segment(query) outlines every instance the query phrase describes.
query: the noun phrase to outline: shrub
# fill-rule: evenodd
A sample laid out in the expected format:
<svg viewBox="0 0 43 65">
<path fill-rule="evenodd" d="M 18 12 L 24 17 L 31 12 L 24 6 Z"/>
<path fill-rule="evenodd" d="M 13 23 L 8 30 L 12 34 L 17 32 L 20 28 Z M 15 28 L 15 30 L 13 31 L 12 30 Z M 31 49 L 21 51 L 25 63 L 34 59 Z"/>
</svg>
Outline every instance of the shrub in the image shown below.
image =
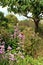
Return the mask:
<svg viewBox="0 0 43 65">
<path fill-rule="evenodd" d="M 31 54 L 29 55 L 36 56 L 37 58 L 38 55 L 37 54 L 38 52 L 36 51 L 39 51 L 39 47 L 43 45 L 42 44 L 41 40 L 42 42 L 41 37 L 40 38 L 38 34 L 40 33 L 38 33 L 36 34 L 32 29 L 30 26 L 29 28 L 25 28 L 27 29 L 23 31 L 25 35 L 24 47 L 23 47 L 25 52 L 27 53 L 25 54 Z"/>
</svg>

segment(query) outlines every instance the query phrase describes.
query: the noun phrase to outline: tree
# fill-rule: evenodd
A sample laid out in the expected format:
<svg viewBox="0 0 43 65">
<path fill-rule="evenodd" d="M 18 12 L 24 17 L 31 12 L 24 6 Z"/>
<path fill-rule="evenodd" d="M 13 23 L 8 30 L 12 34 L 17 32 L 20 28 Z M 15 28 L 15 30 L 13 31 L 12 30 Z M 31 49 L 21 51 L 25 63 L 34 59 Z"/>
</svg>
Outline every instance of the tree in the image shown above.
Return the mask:
<svg viewBox="0 0 43 65">
<path fill-rule="evenodd" d="M 3 26 L 7 27 L 7 25 L 8 19 L 5 17 L 3 12 L 0 12 L 0 27 Z"/>
<path fill-rule="evenodd" d="M 4 13 L 2 12 L 0 12 L 0 23 L 4 18 Z"/>
<path fill-rule="evenodd" d="M 5 17 L 3 12 L 0 12 L 0 22 L 4 21 L 8 22 L 8 19 Z"/>
<path fill-rule="evenodd" d="M 43 0 L 7 0 L 3 1 L 5 0 L 0 0 L 0 5 L 4 7 L 5 6 L 7 5 L 8 7 L 9 12 L 10 11 L 14 11 L 12 12 L 23 14 L 23 16 L 27 16 L 25 17 L 30 18 L 26 15 L 30 12 L 32 12 L 33 17 L 32 15 L 32 17 L 35 23 L 36 29 L 37 32 L 38 30 L 38 24 L 40 20 L 40 14 L 43 13 Z"/>
</svg>

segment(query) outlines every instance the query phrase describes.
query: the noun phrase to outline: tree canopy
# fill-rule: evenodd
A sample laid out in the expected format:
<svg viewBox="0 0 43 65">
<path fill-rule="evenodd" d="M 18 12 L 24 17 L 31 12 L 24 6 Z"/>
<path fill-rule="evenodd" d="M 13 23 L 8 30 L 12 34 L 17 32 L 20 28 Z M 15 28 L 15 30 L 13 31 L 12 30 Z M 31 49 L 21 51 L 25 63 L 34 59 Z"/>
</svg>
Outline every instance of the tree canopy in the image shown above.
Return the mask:
<svg viewBox="0 0 43 65">
<path fill-rule="evenodd" d="M 27 15 L 30 11 L 32 13 L 33 17 L 32 17 L 35 23 L 36 27 L 37 28 L 38 28 L 38 24 L 40 20 L 40 14 L 42 13 L 43 15 L 43 0 L 0 0 L 0 5 L 3 7 L 8 6 L 8 11 L 13 11 L 14 13 L 18 13 L 23 15 L 27 17 L 29 17 Z"/>
<path fill-rule="evenodd" d="M 8 6 L 8 10 L 12 11 L 16 13 L 21 13 L 26 16 L 27 16 L 27 15 L 29 11 L 32 12 L 33 16 L 35 15 L 35 17 L 39 15 L 41 13 L 43 13 L 43 0 L 0 0 L 0 5 L 3 7 Z"/>
</svg>

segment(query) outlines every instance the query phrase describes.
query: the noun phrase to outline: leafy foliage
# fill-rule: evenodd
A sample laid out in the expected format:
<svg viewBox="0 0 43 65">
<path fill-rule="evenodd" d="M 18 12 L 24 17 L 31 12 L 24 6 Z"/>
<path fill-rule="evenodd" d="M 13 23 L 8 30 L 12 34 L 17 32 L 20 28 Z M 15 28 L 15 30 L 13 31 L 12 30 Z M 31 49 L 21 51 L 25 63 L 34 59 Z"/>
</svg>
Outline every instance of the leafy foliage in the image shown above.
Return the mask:
<svg viewBox="0 0 43 65">
<path fill-rule="evenodd" d="M 28 18 L 27 14 L 30 12 L 32 13 L 33 17 L 32 17 L 35 23 L 35 32 L 39 31 L 38 30 L 38 24 L 40 20 L 40 14 L 42 13 L 43 15 L 43 0 L 37 0 L 39 1 L 35 0 L 8 0 L 10 1 L 6 0 L 5 1 L 3 0 L 1 2 L 0 0 L 0 5 L 4 7 L 7 6 L 8 6 L 8 10 L 11 12 L 12 11 L 15 13 L 19 13 L 27 17 Z"/>
<path fill-rule="evenodd" d="M 39 1 L 41 0 L 36 1 L 38 0 L 11 0 L 13 1 L 9 0 L 10 1 L 6 0 L 5 1 L 3 0 L 1 2 L 0 0 L 0 5 L 4 6 L 8 5 L 10 7 L 7 7 L 11 9 L 11 10 L 16 12 L 17 11 L 21 13 L 22 13 L 26 14 L 28 10 L 28 13 L 30 11 L 35 15 L 37 16 L 38 15 L 43 11 L 43 0 Z M 14 8 L 14 6 L 15 6 L 15 7 Z"/>
</svg>

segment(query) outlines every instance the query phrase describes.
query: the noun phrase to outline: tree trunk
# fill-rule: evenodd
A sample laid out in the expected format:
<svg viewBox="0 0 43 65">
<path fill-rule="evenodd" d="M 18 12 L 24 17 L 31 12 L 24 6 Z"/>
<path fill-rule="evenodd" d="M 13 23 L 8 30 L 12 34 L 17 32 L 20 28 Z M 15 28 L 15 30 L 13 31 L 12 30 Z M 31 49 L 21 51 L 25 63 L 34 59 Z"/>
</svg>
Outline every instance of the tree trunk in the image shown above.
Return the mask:
<svg viewBox="0 0 43 65">
<path fill-rule="evenodd" d="M 35 32 L 38 32 L 39 26 L 38 25 L 40 20 L 37 18 L 34 19 L 35 27 Z"/>
</svg>

